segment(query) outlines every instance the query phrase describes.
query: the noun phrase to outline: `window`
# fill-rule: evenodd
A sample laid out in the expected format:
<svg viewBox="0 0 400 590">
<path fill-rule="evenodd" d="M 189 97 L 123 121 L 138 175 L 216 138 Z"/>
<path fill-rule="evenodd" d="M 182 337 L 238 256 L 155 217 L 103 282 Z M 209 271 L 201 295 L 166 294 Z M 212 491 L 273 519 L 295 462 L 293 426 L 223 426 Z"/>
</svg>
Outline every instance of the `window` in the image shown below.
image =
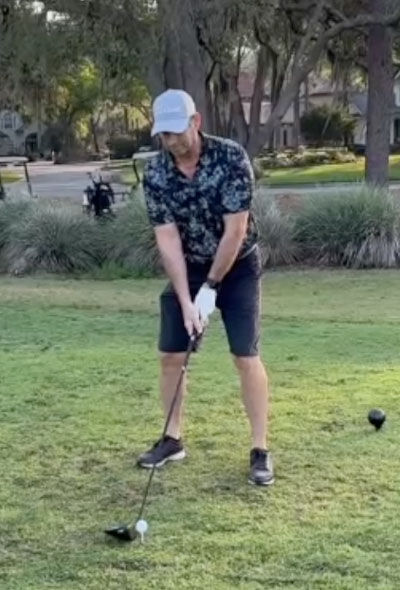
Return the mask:
<svg viewBox="0 0 400 590">
<path fill-rule="evenodd" d="M 398 83 L 395 87 L 395 104 L 400 107 L 400 86 Z"/>
<path fill-rule="evenodd" d="M 400 143 L 400 119 L 395 119 L 394 122 L 394 142 L 396 143 Z"/>
<path fill-rule="evenodd" d="M 13 129 L 13 120 L 12 115 L 10 112 L 6 112 L 3 116 L 3 128 L 6 129 Z"/>
</svg>

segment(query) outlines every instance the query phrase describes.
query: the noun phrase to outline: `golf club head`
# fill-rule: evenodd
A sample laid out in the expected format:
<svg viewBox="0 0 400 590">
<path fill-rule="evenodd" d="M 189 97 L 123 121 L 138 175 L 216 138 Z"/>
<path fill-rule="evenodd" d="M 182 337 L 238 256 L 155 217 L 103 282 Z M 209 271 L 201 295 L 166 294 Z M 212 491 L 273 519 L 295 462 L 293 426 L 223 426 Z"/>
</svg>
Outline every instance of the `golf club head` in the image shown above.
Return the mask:
<svg viewBox="0 0 400 590">
<path fill-rule="evenodd" d="M 105 529 L 104 533 L 120 541 L 129 542 L 134 541 L 137 536 L 137 532 L 131 528 L 126 525 L 120 525 L 112 527 Z"/>
<path fill-rule="evenodd" d="M 386 416 L 385 411 L 379 408 L 373 408 L 368 414 L 368 419 L 371 424 L 378 430 L 382 427 L 386 419 Z"/>
</svg>

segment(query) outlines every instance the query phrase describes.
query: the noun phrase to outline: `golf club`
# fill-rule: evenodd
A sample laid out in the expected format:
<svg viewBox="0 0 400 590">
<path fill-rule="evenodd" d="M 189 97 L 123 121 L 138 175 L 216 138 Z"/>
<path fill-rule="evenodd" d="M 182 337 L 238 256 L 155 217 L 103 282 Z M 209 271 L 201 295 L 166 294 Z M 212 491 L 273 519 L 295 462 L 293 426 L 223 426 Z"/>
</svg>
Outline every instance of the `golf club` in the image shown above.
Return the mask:
<svg viewBox="0 0 400 590">
<path fill-rule="evenodd" d="M 139 536 L 143 542 L 144 535 L 148 528 L 148 524 L 142 518 L 152 479 L 157 465 L 155 463 L 151 469 L 148 481 L 144 493 L 142 502 L 136 519 L 129 525 L 125 524 L 119 525 L 105 529 L 104 533 L 121 541 L 132 541 Z M 176 389 L 165 423 L 161 437 L 162 439 L 166 434 L 169 424 L 180 390 L 183 378 L 186 372 L 191 353 L 196 350 L 200 341 L 202 334 L 195 333 L 190 338 L 184 361 L 181 370 Z"/>
</svg>

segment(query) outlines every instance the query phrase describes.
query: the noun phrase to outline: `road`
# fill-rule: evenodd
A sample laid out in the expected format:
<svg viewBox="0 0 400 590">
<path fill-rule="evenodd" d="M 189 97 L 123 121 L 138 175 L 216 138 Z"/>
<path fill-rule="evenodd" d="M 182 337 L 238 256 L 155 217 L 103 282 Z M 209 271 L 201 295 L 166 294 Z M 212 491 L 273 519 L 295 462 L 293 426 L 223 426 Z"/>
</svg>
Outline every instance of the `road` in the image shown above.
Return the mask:
<svg viewBox="0 0 400 590">
<path fill-rule="evenodd" d="M 100 172 L 105 180 L 107 176 L 112 175 L 112 171 L 100 171 L 105 163 L 97 161 L 73 164 L 55 165 L 50 162 L 35 162 L 29 164 L 29 173 L 31 180 L 33 193 L 40 198 L 50 199 L 54 198 L 61 199 L 68 199 L 81 203 L 83 189 L 89 184 L 88 172 L 93 173 Z M 25 181 L 24 179 L 19 182 L 7 185 L 7 191 L 11 194 L 26 194 L 27 190 Z M 126 186 L 113 182 L 112 185 L 115 191 L 127 190 Z M 23 176 L 23 171 L 20 167 L 6 168 L 15 171 Z"/>
<path fill-rule="evenodd" d="M 87 174 L 88 172 L 95 173 L 100 171 L 106 162 L 90 162 L 74 164 L 56 165 L 49 162 L 36 162 L 28 165 L 34 194 L 41 198 L 48 198 L 67 199 L 81 203 L 83 190 L 87 185 L 89 180 Z M 349 192 L 355 189 L 358 185 L 357 183 L 333 183 L 329 184 L 300 186 L 273 187 L 263 186 L 268 195 L 306 195 L 320 193 L 333 193 L 345 191 Z M 7 191 L 11 194 L 26 193 L 25 180 L 20 182 L 7 185 Z M 112 182 L 113 187 L 116 192 L 127 190 L 127 186 Z M 390 184 L 391 190 L 400 192 L 400 182 Z M 112 175 L 112 171 L 102 171 L 103 176 Z M 23 175 L 23 170 L 17 167 L 12 169 Z"/>
<path fill-rule="evenodd" d="M 350 192 L 360 186 L 362 186 L 358 183 L 339 183 L 326 183 L 318 185 L 291 185 L 276 187 L 269 187 L 263 184 L 263 188 L 271 195 L 278 195 L 291 194 L 302 195 L 319 194 L 324 193 L 329 194 L 341 192 Z M 394 182 L 389 185 L 389 189 L 392 191 L 400 191 L 400 182 Z"/>
</svg>

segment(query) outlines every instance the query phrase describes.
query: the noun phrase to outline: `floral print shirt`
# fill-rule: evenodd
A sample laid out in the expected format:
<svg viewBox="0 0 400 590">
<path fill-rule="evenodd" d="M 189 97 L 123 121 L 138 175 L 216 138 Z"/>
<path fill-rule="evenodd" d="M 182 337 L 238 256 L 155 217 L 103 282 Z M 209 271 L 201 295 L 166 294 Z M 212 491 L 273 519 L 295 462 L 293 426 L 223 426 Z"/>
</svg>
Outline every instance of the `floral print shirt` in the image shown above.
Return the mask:
<svg viewBox="0 0 400 590">
<path fill-rule="evenodd" d="M 246 152 L 240 145 L 228 139 L 202 134 L 202 150 L 196 172 L 192 180 L 178 170 L 170 153 L 163 150 L 148 161 L 145 169 L 143 182 L 145 198 L 150 221 L 153 226 L 175 223 L 180 234 L 185 257 L 189 262 L 206 263 L 213 259 L 224 231 L 223 215 L 250 210 L 247 233 L 238 256 L 243 257 L 253 248 L 257 240 L 257 232 L 251 207 L 254 190 L 254 177 L 252 167 Z"/>
</svg>

